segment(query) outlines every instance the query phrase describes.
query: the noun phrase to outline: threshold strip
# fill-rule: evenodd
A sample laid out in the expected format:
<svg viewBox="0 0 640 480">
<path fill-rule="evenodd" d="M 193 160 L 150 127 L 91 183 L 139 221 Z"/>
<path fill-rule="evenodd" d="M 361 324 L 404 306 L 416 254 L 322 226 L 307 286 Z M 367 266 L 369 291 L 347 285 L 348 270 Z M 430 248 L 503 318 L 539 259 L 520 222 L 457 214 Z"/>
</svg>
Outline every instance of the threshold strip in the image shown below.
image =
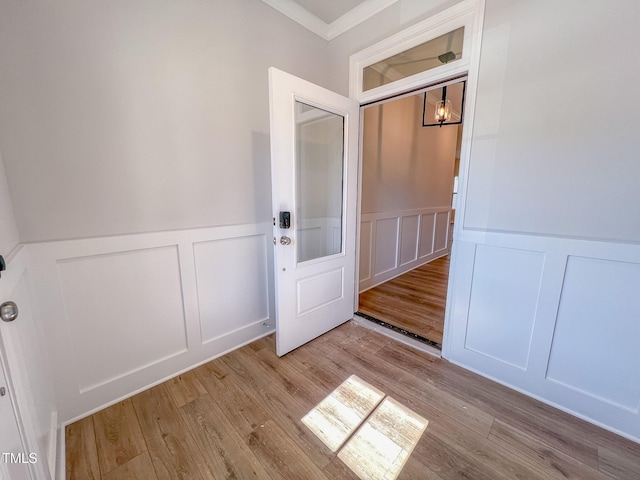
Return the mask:
<svg viewBox="0 0 640 480">
<path fill-rule="evenodd" d="M 361 312 L 359 310 L 356 314 L 374 323 L 408 337 L 435 348 L 442 351 L 442 345 L 419 335 L 393 325 Z"/>
</svg>

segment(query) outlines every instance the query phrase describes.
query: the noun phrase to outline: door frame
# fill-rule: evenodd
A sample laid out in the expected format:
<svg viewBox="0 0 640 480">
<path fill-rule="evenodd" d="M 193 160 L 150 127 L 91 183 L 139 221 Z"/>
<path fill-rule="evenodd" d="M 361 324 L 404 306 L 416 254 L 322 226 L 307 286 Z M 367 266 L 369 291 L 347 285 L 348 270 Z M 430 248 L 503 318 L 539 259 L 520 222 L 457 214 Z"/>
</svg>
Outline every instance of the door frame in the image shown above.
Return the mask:
<svg viewBox="0 0 640 480">
<path fill-rule="evenodd" d="M 349 88 L 349 97 L 360 103 L 360 129 L 358 171 L 358 186 L 356 240 L 356 250 L 354 311 L 358 311 L 359 291 L 359 273 L 360 253 L 362 184 L 363 106 L 386 98 L 395 97 L 463 75 L 467 76 L 464 126 L 461 145 L 458 192 L 456 211 L 456 216 L 459 220 L 454 223 L 454 238 L 450 253 L 451 257 L 445 312 L 442 352 L 442 357 L 447 359 L 451 346 L 451 329 L 455 303 L 453 296 L 455 291 L 457 254 L 457 240 L 462 230 L 465 216 L 471 142 L 473 132 L 485 4 L 485 0 L 465 0 L 405 29 L 355 54 L 350 57 Z M 456 29 L 465 26 L 462 58 L 458 60 L 367 91 L 363 91 L 363 71 L 365 67 Z"/>
</svg>

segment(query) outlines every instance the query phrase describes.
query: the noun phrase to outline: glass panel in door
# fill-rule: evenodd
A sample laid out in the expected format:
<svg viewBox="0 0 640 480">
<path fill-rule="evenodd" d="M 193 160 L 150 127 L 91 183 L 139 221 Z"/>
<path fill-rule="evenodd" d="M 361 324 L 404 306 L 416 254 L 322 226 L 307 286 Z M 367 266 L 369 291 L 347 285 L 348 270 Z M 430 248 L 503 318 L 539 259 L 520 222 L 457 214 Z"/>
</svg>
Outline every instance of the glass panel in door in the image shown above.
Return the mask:
<svg viewBox="0 0 640 480">
<path fill-rule="evenodd" d="M 341 253 L 343 245 L 343 186 L 344 164 L 344 117 L 296 100 L 295 105 L 296 141 L 296 216 L 294 217 L 297 241 L 297 263 Z"/>
</svg>

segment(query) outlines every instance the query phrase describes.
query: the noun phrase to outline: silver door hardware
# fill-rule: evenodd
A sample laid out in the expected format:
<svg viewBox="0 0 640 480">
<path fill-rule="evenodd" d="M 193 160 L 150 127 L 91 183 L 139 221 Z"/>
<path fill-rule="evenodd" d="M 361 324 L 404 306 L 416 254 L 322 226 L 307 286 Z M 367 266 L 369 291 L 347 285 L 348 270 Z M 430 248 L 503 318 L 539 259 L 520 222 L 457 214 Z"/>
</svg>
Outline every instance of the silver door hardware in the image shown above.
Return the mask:
<svg viewBox="0 0 640 480">
<path fill-rule="evenodd" d="M 280 243 L 283 245 L 287 245 L 291 244 L 291 238 L 287 236 L 282 236 L 280 239 Z"/>
<path fill-rule="evenodd" d="M 12 322 L 17 318 L 18 314 L 18 308 L 16 304 L 12 301 L 8 301 L 0 304 L 0 317 L 3 321 L 8 322 Z"/>
</svg>

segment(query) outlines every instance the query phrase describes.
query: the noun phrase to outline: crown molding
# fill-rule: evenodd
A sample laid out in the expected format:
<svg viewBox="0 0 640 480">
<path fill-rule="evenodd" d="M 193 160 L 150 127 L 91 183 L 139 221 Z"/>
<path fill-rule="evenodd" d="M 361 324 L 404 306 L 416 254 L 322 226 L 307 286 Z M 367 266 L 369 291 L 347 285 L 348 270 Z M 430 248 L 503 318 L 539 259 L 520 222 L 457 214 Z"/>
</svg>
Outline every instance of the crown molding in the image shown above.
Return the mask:
<svg viewBox="0 0 640 480">
<path fill-rule="evenodd" d="M 399 0 L 366 0 L 328 25 L 327 35 L 328 41 L 344 33 L 370 18 L 381 11 L 397 2 Z"/>
<path fill-rule="evenodd" d="M 328 39 L 328 25 L 324 22 L 294 1 L 292 0 L 261 0 L 265 3 L 327 41 Z"/>
<path fill-rule="evenodd" d="M 328 41 L 342 34 L 373 16 L 389 6 L 397 2 L 399 0 L 366 0 L 331 23 L 328 24 L 318 18 L 293 0 L 261 0 L 265 3 L 327 41 Z"/>
</svg>

